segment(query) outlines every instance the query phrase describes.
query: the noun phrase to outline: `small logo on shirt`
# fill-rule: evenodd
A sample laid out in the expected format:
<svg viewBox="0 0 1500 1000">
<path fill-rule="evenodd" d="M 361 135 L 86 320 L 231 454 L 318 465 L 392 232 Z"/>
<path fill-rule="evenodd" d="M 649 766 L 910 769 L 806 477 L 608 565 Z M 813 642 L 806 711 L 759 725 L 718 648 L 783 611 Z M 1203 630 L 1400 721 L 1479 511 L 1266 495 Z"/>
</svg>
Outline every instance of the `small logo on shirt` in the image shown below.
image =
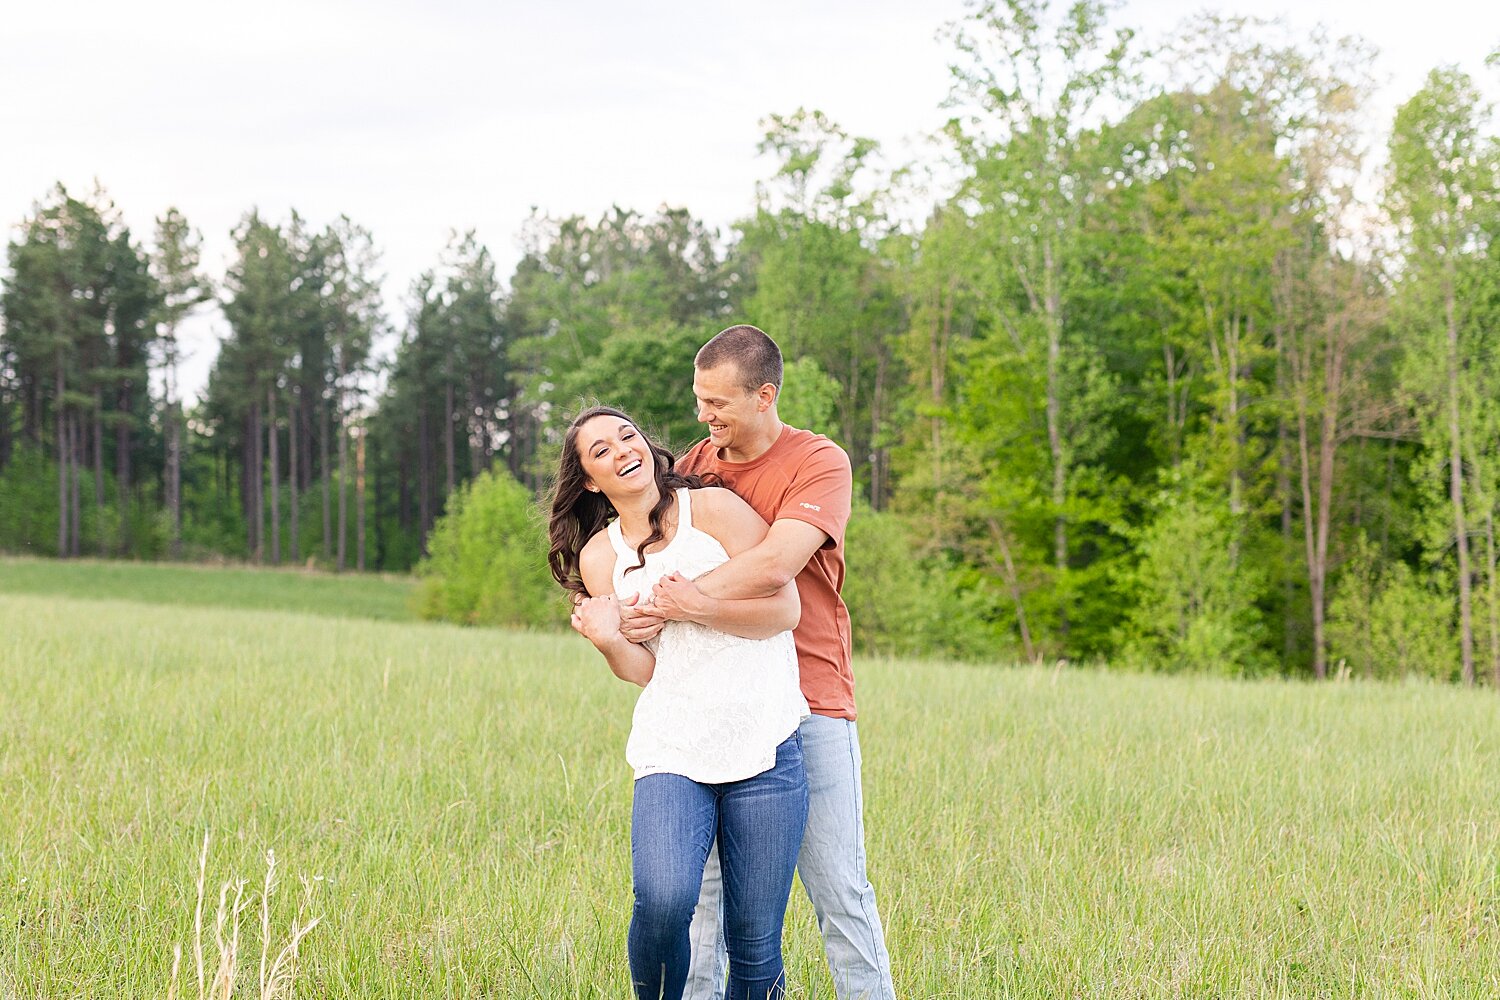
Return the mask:
<svg viewBox="0 0 1500 1000">
<path fill-rule="evenodd" d="M 821 512 L 821 507 L 817 505 L 804 502 L 800 502 L 799 506 L 816 512 Z"/>
</svg>

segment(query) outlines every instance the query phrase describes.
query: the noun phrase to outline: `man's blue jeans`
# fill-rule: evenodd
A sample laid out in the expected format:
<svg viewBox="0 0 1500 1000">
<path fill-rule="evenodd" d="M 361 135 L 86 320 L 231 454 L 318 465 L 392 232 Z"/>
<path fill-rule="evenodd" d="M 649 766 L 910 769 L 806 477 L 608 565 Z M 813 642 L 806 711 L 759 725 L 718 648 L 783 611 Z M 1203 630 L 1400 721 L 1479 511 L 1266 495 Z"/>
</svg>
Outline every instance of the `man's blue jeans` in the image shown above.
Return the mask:
<svg viewBox="0 0 1500 1000">
<path fill-rule="evenodd" d="M 690 960 L 689 927 L 699 896 L 705 861 L 717 839 L 722 859 L 724 926 L 729 959 L 729 996 L 734 1000 L 778 1000 L 785 994 L 781 942 L 785 913 L 808 810 L 808 792 L 799 733 L 794 733 L 778 747 L 775 767 L 743 781 L 706 785 L 675 774 L 654 773 L 635 781 L 632 823 L 632 858 L 635 902 L 628 937 L 629 962 L 636 996 L 642 1000 L 678 1000 L 682 995 Z"/>
<path fill-rule="evenodd" d="M 798 861 L 798 873 L 814 908 L 838 1000 L 895 1000 L 889 958 L 874 893 L 866 874 L 860 751 L 856 724 L 847 720 L 814 715 L 803 721 L 800 731 L 810 796 L 806 831 Z M 704 871 L 702 893 L 692 922 L 692 970 L 684 994 L 685 1000 L 717 1000 L 724 996 L 724 944 L 721 932 L 723 905 L 715 856 L 710 856 Z"/>
</svg>

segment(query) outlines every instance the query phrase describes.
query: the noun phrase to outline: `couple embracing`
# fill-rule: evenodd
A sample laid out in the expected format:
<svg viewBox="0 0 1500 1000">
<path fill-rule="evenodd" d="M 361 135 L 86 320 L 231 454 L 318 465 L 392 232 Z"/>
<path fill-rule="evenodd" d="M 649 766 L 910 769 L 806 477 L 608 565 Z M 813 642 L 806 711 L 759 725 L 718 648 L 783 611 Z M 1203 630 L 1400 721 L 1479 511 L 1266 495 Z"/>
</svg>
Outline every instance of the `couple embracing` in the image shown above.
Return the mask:
<svg viewBox="0 0 1500 1000">
<path fill-rule="evenodd" d="M 853 493 L 848 456 L 827 438 L 783 424 L 776 413 L 783 359 L 774 341 L 754 326 L 733 326 L 714 337 L 696 355 L 693 392 L 710 436 L 678 458 L 649 440 L 625 412 L 602 406 L 583 411 L 567 430 L 551 507 L 549 560 L 554 576 L 575 598 L 572 626 L 594 644 L 617 676 L 642 687 L 625 753 L 635 773 L 631 842 L 635 901 L 627 942 L 636 997 L 713 1000 L 724 995 L 726 951 L 730 1000 L 780 998 L 786 991 L 780 939 L 794 871 L 798 870 L 816 912 L 839 1000 L 894 1000 L 884 936 L 866 870 L 848 613 L 839 595 L 845 572 L 843 541 Z"/>
</svg>

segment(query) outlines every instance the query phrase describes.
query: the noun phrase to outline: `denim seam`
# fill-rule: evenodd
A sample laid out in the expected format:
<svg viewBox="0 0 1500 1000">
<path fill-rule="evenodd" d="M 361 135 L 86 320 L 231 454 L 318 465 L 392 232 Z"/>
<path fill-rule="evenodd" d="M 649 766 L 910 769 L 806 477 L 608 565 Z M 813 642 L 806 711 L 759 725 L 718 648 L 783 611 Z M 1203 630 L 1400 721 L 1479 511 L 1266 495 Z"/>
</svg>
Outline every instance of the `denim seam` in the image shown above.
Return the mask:
<svg viewBox="0 0 1500 1000">
<path fill-rule="evenodd" d="M 869 896 L 873 898 L 873 889 L 868 877 L 863 839 L 864 829 L 863 800 L 861 775 L 855 761 L 854 731 L 852 723 L 844 728 L 853 788 L 855 792 L 856 823 L 862 834 L 855 849 L 859 871 L 866 887 L 870 888 Z M 882 981 L 881 986 L 891 980 L 891 974 L 882 957 L 881 939 L 884 935 L 883 925 L 878 938 L 875 930 L 879 916 L 873 912 L 862 890 L 860 894 L 860 904 L 869 933 L 870 951 Z"/>
</svg>

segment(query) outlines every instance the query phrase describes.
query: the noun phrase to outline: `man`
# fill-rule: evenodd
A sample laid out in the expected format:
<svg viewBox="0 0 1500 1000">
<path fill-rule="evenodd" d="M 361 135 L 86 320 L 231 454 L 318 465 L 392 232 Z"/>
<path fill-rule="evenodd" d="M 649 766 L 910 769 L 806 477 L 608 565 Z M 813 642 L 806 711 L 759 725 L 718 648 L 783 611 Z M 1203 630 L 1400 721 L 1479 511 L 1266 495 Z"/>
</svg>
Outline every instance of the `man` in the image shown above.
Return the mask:
<svg viewBox="0 0 1500 1000">
<path fill-rule="evenodd" d="M 802 604 L 801 622 L 795 631 L 802 689 L 813 714 L 800 727 L 810 799 L 806 831 L 797 868 L 816 913 L 839 1000 L 895 1000 L 888 957 L 873 890 L 866 877 L 860 770 L 848 612 L 839 594 L 845 573 L 844 535 L 853 497 L 848 455 L 828 438 L 783 424 L 776 413 L 783 368 L 779 347 L 762 330 L 741 324 L 720 332 L 697 353 L 693 386 L 699 422 L 708 426 L 709 437 L 688 451 L 677 466 L 683 472 L 717 475 L 771 525 L 765 541 L 692 582 L 674 574 L 658 584 L 649 603 L 627 611 L 622 631 L 637 642 L 652 637 L 667 620 L 693 620 L 712 627 L 733 626 L 736 600 L 771 595 L 795 577 Z M 716 850 L 705 868 L 703 890 L 692 926 L 693 960 L 685 1000 L 718 1000 L 724 989 L 720 875 Z"/>
</svg>

